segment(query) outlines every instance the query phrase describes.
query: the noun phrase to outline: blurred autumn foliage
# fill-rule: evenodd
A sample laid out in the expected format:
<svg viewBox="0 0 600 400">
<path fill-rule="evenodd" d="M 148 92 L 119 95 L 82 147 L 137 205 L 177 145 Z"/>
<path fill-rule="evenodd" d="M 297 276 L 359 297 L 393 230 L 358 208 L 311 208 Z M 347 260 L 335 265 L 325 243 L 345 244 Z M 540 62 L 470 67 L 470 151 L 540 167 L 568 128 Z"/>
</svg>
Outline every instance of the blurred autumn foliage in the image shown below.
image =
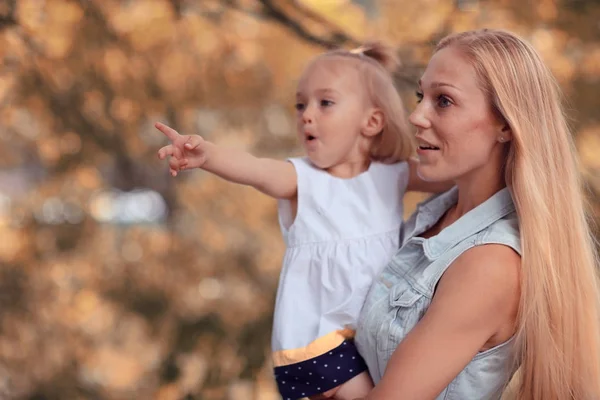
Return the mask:
<svg viewBox="0 0 600 400">
<path fill-rule="evenodd" d="M 283 247 L 277 224 L 276 202 L 249 188 L 229 184 L 200 171 L 189 171 L 173 179 L 155 152 L 166 140 L 151 125 L 161 119 L 183 132 L 201 134 L 213 141 L 246 149 L 260 155 L 282 158 L 300 152 L 294 136 L 293 107 L 296 80 L 308 59 L 331 46 L 357 46 L 362 40 L 378 37 L 398 45 L 403 65 L 396 78 L 408 109 L 413 108 L 415 84 L 437 40 L 449 32 L 481 27 L 501 27 L 524 35 L 540 50 L 564 89 L 596 221 L 600 216 L 600 4 L 595 0 L 541 0 L 537 1 L 363 0 L 5 0 L 0 3 L 0 373 L 0 399 L 167 399 L 278 399 L 271 376 L 269 349 L 271 315 Z M 408 213 L 422 195 L 407 196 Z"/>
</svg>

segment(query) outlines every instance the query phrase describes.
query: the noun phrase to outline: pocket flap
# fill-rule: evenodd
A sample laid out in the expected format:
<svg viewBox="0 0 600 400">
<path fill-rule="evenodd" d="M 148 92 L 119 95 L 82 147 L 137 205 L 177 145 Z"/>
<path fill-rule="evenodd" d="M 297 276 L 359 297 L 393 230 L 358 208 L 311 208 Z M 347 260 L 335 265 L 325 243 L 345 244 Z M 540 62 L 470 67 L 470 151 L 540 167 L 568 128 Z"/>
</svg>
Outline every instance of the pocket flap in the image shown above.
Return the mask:
<svg viewBox="0 0 600 400">
<path fill-rule="evenodd" d="M 390 305 L 394 307 L 398 306 L 401 307 L 411 307 L 422 295 L 410 287 L 407 282 L 399 285 L 394 286 L 390 292 Z"/>
</svg>

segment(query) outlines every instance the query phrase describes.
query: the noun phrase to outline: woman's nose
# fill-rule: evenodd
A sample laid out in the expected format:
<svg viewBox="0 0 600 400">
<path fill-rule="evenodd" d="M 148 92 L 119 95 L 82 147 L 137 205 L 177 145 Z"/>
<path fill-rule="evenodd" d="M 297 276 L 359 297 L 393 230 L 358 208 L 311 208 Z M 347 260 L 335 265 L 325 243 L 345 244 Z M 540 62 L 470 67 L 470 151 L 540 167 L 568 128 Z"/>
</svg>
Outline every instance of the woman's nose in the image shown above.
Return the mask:
<svg viewBox="0 0 600 400">
<path fill-rule="evenodd" d="M 423 103 L 420 103 L 410 115 L 409 118 L 410 123 L 417 127 L 423 129 L 428 129 L 431 125 L 430 121 L 427 117 Z"/>
</svg>

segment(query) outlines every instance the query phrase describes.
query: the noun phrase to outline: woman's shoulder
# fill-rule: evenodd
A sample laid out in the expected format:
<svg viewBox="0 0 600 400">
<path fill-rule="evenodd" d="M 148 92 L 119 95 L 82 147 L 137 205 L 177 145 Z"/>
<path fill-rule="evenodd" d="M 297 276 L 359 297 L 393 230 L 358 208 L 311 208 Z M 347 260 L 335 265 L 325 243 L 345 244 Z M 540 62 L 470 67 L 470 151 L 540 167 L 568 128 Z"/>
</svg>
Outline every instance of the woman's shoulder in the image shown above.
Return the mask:
<svg viewBox="0 0 600 400">
<path fill-rule="evenodd" d="M 494 222 L 483 230 L 479 235 L 477 242 L 477 244 L 499 244 L 507 246 L 511 248 L 518 254 L 521 255 L 521 245 L 519 223 L 518 217 L 516 212 L 512 212 Z"/>
<path fill-rule="evenodd" d="M 438 302 L 442 301 L 449 310 L 462 306 L 460 313 L 462 317 L 462 328 L 470 329 L 479 324 L 478 329 L 482 329 L 488 332 L 486 340 L 486 347 L 493 347 L 508 340 L 513 334 L 520 300 L 521 282 L 521 256 L 511 248 L 501 244 L 489 243 L 484 245 L 471 248 L 460 255 L 450 266 L 440 280 L 438 290 L 435 296 Z"/>
</svg>

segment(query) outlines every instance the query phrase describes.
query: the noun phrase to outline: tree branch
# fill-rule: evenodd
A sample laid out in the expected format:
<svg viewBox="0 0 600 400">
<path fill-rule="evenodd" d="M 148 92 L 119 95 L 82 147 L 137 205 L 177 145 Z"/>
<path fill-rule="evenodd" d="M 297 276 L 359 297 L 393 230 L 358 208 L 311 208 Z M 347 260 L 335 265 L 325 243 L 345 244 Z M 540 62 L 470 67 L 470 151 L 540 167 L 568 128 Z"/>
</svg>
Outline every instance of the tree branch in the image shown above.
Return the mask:
<svg viewBox="0 0 600 400">
<path fill-rule="evenodd" d="M 16 12 L 16 0 L 8 0 L 6 5 L 1 9 L 6 8 L 8 13 L 4 14 L 0 14 L 0 31 L 7 28 L 18 25 L 18 22 L 15 16 Z"/>
<path fill-rule="evenodd" d="M 316 13 L 289 0 L 276 1 L 270 0 L 257 0 L 262 7 L 262 11 L 258 12 L 242 5 L 238 2 L 234 0 L 226 0 L 221 2 L 226 6 L 254 17 L 275 22 L 288 29 L 302 39 L 310 43 L 329 49 L 339 47 L 344 45 L 357 46 L 361 42 L 354 38 L 332 23 Z M 314 33 L 304 24 L 300 22 L 305 20 L 322 27 L 328 33 L 325 35 L 319 35 Z"/>
</svg>

